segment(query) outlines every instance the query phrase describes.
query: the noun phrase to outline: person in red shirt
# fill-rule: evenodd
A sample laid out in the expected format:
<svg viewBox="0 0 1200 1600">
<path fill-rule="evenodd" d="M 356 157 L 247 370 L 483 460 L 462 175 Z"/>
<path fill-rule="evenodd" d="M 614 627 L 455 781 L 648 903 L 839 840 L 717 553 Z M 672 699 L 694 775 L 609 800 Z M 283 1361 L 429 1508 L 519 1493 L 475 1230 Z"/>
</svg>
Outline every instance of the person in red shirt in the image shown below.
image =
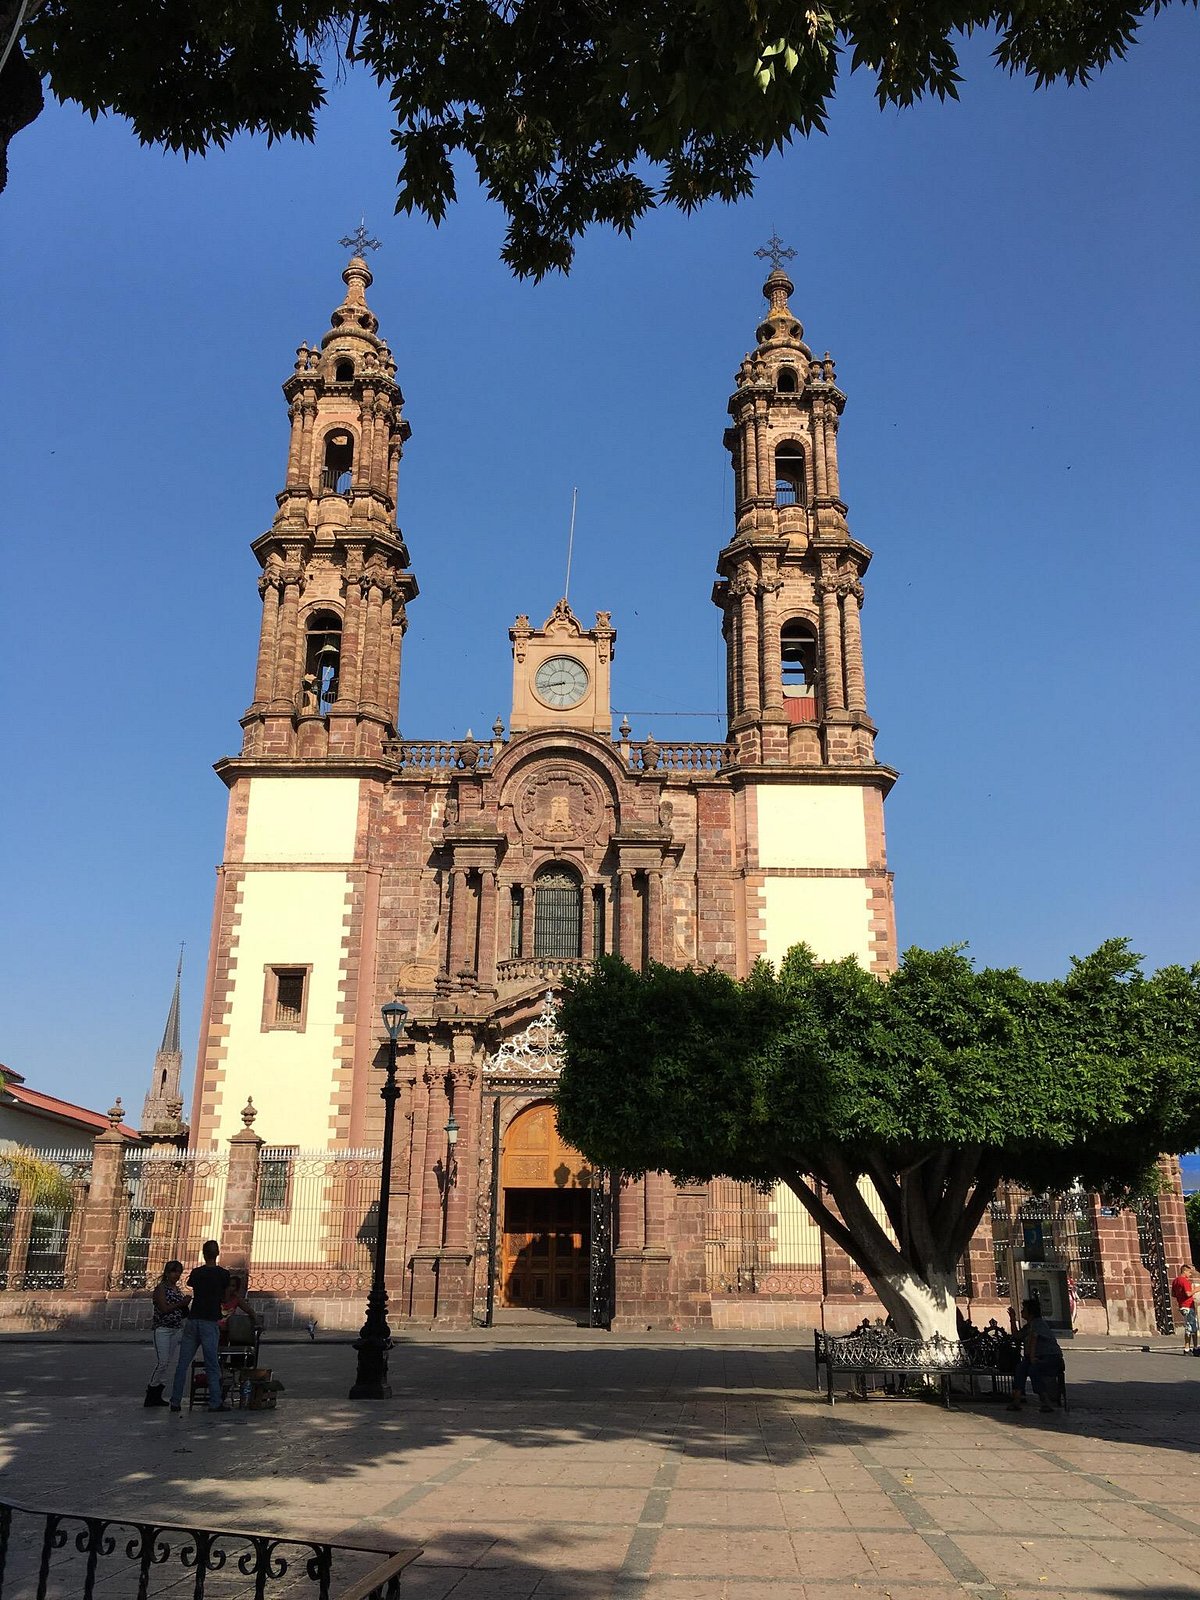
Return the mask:
<svg viewBox="0 0 1200 1600">
<path fill-rule="evenodd" d="M 1184 1354 L 1197 1355 L 1198 1328 L 1192 1267 L 1186 1262 L 1179 1267 L 1177 1276 L 1171 1281 L 1170 1292 L 1179 1307 L 1184 1326 Z"/>
</svg>

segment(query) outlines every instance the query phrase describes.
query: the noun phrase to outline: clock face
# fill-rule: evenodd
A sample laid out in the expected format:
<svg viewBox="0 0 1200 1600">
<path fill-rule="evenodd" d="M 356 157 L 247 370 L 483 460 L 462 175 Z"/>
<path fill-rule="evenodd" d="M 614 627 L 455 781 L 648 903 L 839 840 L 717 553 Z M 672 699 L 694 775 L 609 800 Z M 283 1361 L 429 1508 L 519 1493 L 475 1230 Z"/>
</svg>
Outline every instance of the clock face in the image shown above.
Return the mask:
<svg viewBox="0 0 1200 1600">
<path fill-rule="evenodd" d="M 539 697 L 548 705 L 555 708 L 569 708 L 578 705 L 587 694 L 589 679 L 587 671 L 580 662 L 568 656 L 554 656 L 543 662 L 536 672 L 534 684 Z"/>
</svg>

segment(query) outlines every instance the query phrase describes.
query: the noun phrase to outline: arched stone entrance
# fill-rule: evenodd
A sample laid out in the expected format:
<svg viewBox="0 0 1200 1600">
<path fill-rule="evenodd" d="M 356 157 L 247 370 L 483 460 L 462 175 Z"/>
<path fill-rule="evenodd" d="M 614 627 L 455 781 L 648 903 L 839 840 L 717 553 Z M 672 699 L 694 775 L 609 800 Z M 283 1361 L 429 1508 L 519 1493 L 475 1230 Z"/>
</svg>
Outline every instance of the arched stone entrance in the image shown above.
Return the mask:
<svg viewBox="0 0 1200 1600">
<path fill-rule="evenodd" d="M 499 1205 L 501 1223 L 499 1301 L 502 1306 L 585 1312 L 589 1303 L 590 1194 L 591 1169 L 582 1154 L 560 1139 L 553 1104 L 544 1100 L 522 1110 L 509 1125 L 502 1146 Z"/>
</svg>

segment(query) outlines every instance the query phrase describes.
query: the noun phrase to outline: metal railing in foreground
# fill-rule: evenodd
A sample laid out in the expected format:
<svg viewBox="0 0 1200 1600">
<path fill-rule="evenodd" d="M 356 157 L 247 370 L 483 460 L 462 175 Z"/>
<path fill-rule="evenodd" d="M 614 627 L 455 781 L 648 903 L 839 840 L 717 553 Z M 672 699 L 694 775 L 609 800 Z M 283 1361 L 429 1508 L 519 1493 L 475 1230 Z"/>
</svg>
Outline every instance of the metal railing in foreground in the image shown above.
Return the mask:
<svg viewBox="0 0 1200 1600">
<path fill-rule="evenodd" d="M 53 1511 L 0 1502 L 0 1597 L 34 1597 L 38 1600 L 93 1600 L 93 1596 L 136 1595 L 138 1600 L 178 1591 L 182 1582 L 192 1600 L 265 1600 L 272 1595 L 323 1600 L 396 1600 L 404 1570 L 423 1553 L 420 1548 L 264 1533 L 188 1527 L 161 1522 Z"/>
</svg>

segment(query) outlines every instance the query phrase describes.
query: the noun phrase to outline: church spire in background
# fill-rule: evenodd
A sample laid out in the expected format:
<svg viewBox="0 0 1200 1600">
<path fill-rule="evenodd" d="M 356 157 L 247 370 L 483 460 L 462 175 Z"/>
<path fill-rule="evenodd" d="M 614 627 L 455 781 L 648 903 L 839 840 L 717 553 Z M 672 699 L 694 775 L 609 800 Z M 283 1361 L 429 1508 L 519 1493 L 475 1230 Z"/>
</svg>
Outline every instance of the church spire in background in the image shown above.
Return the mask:
<svg viewBox="0 0 1200 1600">
<path fill-rule="evenodd" d="M 174 987 L 160 1046 L 156 1056 L 150 1087 L 144 1102 L 140 1131 L 145 1135 L 175 1137 L 183 1132 L 181 1081 L 182 1057 L 180 1038 L 180 1006 L 183 947 L 181 943 Z"/>
</svg>

